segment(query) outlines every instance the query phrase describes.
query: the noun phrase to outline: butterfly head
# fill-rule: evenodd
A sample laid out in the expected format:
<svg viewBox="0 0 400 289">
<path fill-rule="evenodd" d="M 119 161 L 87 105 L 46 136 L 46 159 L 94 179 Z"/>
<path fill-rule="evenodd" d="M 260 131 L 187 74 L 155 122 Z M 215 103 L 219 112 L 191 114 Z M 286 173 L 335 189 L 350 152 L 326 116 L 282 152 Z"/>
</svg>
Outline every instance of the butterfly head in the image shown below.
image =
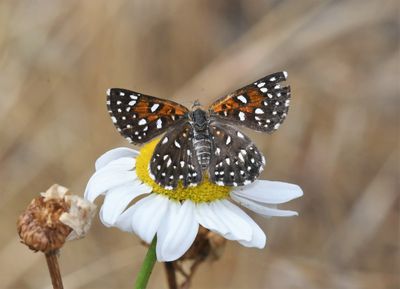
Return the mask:
<svg viewBox="0 0 400 289">
<path fill-rule="evenodd" d="M 192 106 L 192 110 L 195 111 L 197 109 L 201 108 L 201 104 L 200 104 L 199 100 L 195 100 Z"/>
</svg>

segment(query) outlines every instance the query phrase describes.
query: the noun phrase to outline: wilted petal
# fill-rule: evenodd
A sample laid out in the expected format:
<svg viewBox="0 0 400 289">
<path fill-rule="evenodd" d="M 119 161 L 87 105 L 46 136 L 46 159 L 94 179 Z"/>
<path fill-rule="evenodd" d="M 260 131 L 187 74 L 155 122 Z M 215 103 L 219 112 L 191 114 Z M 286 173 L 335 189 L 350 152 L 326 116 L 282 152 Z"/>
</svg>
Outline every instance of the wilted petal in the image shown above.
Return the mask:
<svg viewBox="0 0 400 289">
<path fill-rule="evenodd" d="M 283 182 L 272 181 L 262 180 L 258 180 L 253 183 L 236 189 L 231 193 L 238 196 L 253 200 L 258 202 L 270 204 L 278 204 L 287 202 L 291 200 L 299 197 L 303 195 L 301 188 L 297 185 Z"/>
<path fill-rule="evenodd" d="M 198 230 L 199 225 L 194 216 L 194 202 L 187 200 L 181 205 L 175 201 L 170 201 L 171 204 L 167 213 L 167 218 L 164 219 L 157 234 L 157 260 L 166 262 L 175 260 L 181 257 L 189 248 L 195 240 Z"/>
</svg>

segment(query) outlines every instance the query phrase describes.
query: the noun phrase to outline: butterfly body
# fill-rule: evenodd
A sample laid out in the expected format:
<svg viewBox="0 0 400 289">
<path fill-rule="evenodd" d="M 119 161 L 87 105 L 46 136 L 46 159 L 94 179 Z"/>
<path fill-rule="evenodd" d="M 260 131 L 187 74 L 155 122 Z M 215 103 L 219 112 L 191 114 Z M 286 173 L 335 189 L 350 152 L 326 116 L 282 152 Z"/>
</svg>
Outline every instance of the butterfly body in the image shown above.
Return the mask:
<svg viewBox="0 0 400 289">
<path fill-rule="evenodd" d="M 180 182 L 185 187 L 199 185 L 207 174 L 210 182 L 223 186 L 237 186 L 249 184 L 255 180 L 261 173 L 265 164 L 264 157 L 251 140 L 237 128 L 238 124 L 258 131 L 270 133 L 276 130 L 286 117 L 288 110 L 290 95 L 290 86 L 281 87 L 280 82 L 286 80 L 287 72 L 278 72 L 265 77 L 226 96 L 219 99 L 210 106 L 208 110 L 204 110 L 196 103 L 192 110 L 172 101 L 162 99 L 123 89 L 113 88 L 107 92 L 108 97 L 107 102 L 109 112 L 118 131 L 131 143 L 142 144 L 161 134 L 164 134 L 155 148 L 149 167 L 150 176 L 160 185 L 168 189 L 174 189 Z"/>
<path fill-rule="evenodd" d="M 197 160 L 201 166 L 202 170 L 206 170 L 208 168 L 210 161 L 212 149 L 212 140 L 209 129 L 209 117 L 207 112 L 199 108 L 193 111 L 192 111 L 190 115 L 193 132 L 193 144 L 194 152 L 196 155 Z"/>
</svg>

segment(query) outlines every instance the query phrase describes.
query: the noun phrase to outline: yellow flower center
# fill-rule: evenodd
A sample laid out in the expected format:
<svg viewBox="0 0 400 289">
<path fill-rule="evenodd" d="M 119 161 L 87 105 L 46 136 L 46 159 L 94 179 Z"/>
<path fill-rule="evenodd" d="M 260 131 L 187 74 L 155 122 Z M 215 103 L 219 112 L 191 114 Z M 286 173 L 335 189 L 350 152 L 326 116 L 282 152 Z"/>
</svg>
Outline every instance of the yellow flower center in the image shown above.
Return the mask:
<svg viewBox="0 0 400 289">
<path fill-rule="evenodd" d="M 194 187 L 184 187 L 181 182 L 179 182 L 177 188 L 170 190 L 164 188 L 156 183 L 149 175 L 149 165 L 155 148 L 159 140 L 156 140 L 144 145 L 140 151 L 139 155 L 136 160 L 136 174 L 140 180 L 153 188 L 153 192 L 167 196 L 172 199 L 180 201 L 189 199 L 197 203 L 204 202 L 208 202 L 220 199 L 224 199 L 228 197 L 231 189 L 230 187 L 218 186 L 208 181 L 208 179 L 205 175 L 203 182 Z"/>
</svg>

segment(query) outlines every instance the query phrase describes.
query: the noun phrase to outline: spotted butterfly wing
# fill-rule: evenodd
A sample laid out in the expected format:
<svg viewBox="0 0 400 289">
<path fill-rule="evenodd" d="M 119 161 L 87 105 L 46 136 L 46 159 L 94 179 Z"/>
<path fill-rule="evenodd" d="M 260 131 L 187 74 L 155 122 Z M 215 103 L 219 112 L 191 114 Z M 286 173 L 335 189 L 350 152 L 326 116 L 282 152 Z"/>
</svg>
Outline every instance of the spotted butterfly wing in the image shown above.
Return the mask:
<svg viewBox="0 0 400 289">
<path fill-rule="evenodd" d="M 188 109 L 180 104 L 170 101 L 150 96 L 124 89 L 117 88 L 113 88 L 107 91 L 107 106 L 113 122 L 119 132 L 131 143 L 142 144 L 163 133 L 172 125 L 181 120 L 188 118 Z"/>
<path fill-rule="evenodd" d="M 210 127 L 211 134 L 213 135 L 214 157 L 211 159 L 209 169 L 210 180 L 218 185 L 225 186 L 239 186 L 248 184 L 254 181 L 262 171 L 266 161 L 257 148 L 248 137 L 234 127 L 216 120 L 211 122 Z"/>
<path fill-rule="evenodd" d="M 248 127 L 255 130 L 271 133 L 277 129 L 286 117 L 288 111 L 290 99 L 290 86 L 281 86 L 280 82 L 287 80 L 287 72 L 279 72 L 267 76 L 228 95 L 218 100 L 211 105 L 210 110 L 210 114 L 214 116 L 230 122 Z"/>
<path fill-rule="evenodd" d="M 202 181 L 202 170 L 197 160 L 194 149 L 192 140 L 193 136 L 193 127 L 188 121 L 180 121 L 180 123 L 167 131 L 163 138 L 159 142 L 156 147 L 150 163 L 150 174 L 154 181 L 167 189 L 172 189 L 177 187 L 179 181 L 181 181 L 184 187 L 196 185 Z"/>
</svg>

